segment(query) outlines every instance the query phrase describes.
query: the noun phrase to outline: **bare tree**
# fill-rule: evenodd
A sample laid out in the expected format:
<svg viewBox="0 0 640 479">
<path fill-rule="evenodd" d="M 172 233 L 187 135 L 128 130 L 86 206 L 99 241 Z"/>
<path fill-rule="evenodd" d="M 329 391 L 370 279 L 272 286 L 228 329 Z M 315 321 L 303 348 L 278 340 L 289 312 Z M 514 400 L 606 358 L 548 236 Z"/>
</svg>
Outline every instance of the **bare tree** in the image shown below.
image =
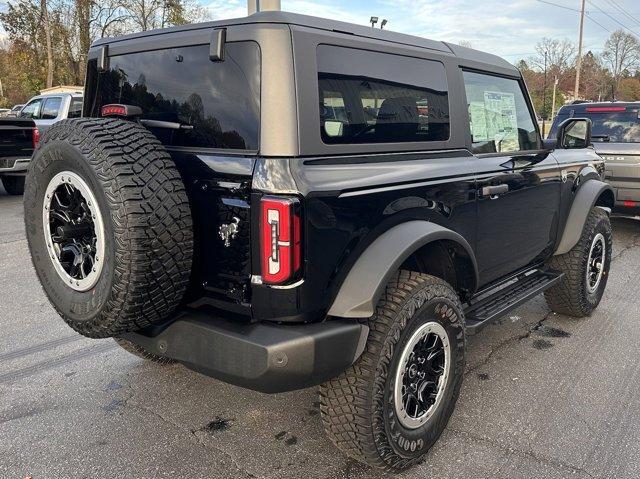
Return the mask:
<svg viewBox="0 0 640 479">
<path fill-rule="evenodd" d="M 543 38 L 536 46 L 536 56 L 530 58 L 528 62 L 531 67 L 540 71 L 544 70 L 545 66 L 545 56 L 546 58 L 546 64 L 547 72 L 560 78 L 564 77 L 571 69 L 575 61 L 576 49 L 575 45 L 570 40 L 560 40 L 547 38 Z"/>
<path fill-rule="evenodd" d="M 156 28 L 160 28 L 162 25 L 163 10 L 166 9 L 164 0 L 124 0 L 124 6 L 128 11 L 130 20 L 133 24 L 136 30 L 146 31 Z"/>
<path fill-rule="evenodd" d="M 637 70 L 640 66 L 640 42 L 637 37 L 621 29 L 616 31 L 607 39 L 602 57 L 610 69 L 613 79 L 613 84 L 614 92 L 617 92 L 622 77 L 625 72 L 633 70 Z"/>
</svg>

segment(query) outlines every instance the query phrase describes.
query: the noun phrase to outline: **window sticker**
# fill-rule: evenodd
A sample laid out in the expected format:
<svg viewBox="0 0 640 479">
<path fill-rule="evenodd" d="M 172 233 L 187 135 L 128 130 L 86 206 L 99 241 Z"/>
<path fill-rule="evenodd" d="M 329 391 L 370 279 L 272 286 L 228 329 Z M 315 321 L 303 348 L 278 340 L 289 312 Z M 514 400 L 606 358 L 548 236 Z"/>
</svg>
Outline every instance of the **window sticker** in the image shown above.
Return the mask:
<svg viewBox="0 0 640 479">
<path fill-rule="evenodd" d="M 498 151 L 510 151 L 519 149 L 518 146 L 517 119 L 515 103 L 515 95 L 512 93 L 484 91 L 484 101 L 486 112 L 486 125 L 488 139 L 495 140 Z"/>
<path fill-rule="evenodd" d="M 486 117 L 485 104 L 479 101 L 472 101 L 469 105 L 469 111 L 471 126 L 472 137 L 474 142 L 489 141 L 489 135 L 487 129 L 487 121 Z"/>
</svg>

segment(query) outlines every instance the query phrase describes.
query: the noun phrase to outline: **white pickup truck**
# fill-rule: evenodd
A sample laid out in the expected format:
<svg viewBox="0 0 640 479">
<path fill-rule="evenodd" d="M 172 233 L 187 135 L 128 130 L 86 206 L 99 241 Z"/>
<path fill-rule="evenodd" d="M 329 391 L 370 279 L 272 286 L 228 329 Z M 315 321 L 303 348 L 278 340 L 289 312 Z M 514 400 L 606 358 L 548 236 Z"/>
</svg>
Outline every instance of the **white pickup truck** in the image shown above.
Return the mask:
<svg viewBox="0 0 640 479">
<path fill-rule="evenodd" d="M 35 96 L 28 101 L 20 112 L 19 117 L 33 119 L 40 133 L 43 134 L 50 126 L 59 121 L 68 118 L 77 118 L 81 116 L 82 110 L 83 98 L 82 93 L 52 93 Z"/>
</svg>

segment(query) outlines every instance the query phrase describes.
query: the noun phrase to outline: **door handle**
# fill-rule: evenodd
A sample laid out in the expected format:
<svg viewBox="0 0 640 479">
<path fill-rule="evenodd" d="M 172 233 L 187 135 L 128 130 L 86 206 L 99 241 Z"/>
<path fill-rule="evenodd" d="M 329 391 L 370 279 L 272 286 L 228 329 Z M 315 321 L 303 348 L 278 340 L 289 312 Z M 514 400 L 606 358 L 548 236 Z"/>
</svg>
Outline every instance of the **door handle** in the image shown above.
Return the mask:
<svg viewBox="0 0 640 479">
<path fill-rule="evenodd" d="M 496 199 L 501 195 L 507 193 L 509 190 L 509 184 L 500 184 L 498 185 L 486 186 L 482 188 L 482 196 L 486 197 L 490 197 L 492 199 Z"/>
</svg>

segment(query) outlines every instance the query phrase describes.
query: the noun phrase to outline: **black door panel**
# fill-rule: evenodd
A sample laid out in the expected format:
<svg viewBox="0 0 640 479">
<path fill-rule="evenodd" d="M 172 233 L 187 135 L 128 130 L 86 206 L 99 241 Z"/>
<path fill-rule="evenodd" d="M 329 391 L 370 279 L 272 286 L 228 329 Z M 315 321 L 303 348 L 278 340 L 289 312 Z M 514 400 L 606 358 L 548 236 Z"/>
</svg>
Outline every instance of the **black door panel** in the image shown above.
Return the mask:
<svg viewBox="0 0 640 479">
<path fill-rule="evenodd" d="M 477 257 L 481 283 L 485 284 L 510 273 L 548 255 L 555 243 L 558 219 L 557 214 L 559 203 L 561 178 L 558 165 L 554 157 L 546 154 L 519 155 L 511 157 L 497 156 L 478 158 L 478 216 Z"/>
</svg>

